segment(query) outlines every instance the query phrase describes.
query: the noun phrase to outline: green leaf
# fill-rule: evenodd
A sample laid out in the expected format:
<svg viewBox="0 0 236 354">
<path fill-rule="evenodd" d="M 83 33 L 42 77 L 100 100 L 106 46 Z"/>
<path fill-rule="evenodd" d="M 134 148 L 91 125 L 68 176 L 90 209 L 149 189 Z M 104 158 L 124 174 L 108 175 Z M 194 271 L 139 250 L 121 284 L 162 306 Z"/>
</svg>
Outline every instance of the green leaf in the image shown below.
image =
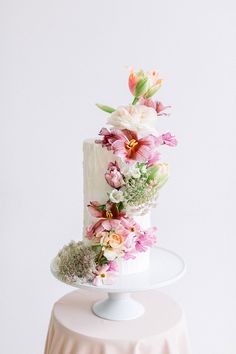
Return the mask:
<svg viewBox="0 0 236 354">
<path fill-rule="evenodd" d="M 107 263 L 108 261 L 106 257 L 104 256 L 98 261 L 99 265 L 103 265 Z"/>
<path fill-rule="evenodd" d="M 119 212 L 123 210 L 124 208 L 124 206 L 123 202 L 119 202 L 117 205 Z"/>
<path fill-rule="evenodd" d="M 106 205 L 99 205 L 101 206 L 97 206 L 96 208 L 101 211 L 107 210 L 106 209 Z"/>
<path fill-rule="evenodd" d="M 137 165 L 138 168 L 140 169 L 146 165 L 146 163 L 144 163 L 138 162 Z"/>
<path fill-rule="evenodd" d="M 115 109 L 111 107 L 97 103 L 96 102 L 96 106 L 102 110 L 108 113 L 111 113 L 115 111 Z"/>
<path fill-rule="evenodd" d="M 134 105 L 138 102 L 139 98 L 140 97 L 134 97 L 133 102 L 132 100 L 132 105 Z"/>
<path fill-rule="evenodd" d="M 98 254 L 101 252 L 102 248 L 103 247 L 99 244 L 97 245 L 93 245 L 91 246 L 92 250 Z"/>
<path fill-rule="evenodd" d="M 93 244 L 92 246 L 91 244 L 91 248 L 96 249 L 101 248 L 103 247 L 99 244 Z"/>
</svg>

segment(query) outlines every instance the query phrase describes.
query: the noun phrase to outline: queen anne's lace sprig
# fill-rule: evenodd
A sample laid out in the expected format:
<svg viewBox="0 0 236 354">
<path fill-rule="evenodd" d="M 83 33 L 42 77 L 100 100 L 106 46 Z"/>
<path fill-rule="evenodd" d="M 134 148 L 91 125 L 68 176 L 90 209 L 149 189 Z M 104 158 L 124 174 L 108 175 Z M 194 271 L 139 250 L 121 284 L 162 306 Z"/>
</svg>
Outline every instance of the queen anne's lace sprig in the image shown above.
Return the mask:
<svg viewBox="0 0 236 354">
<path fill-rule="evenodd" d="M 96 265 L 95 260 L 96 254 L 91 246 L 86 246 L 82 241 L 78 242 L 72 241 L 69 244 L 64 246 L 59 252 L 54 262 L 54 271 L 58 274 L 60 279 L 65 282 L 70 283 L 81 283 L 91 281 L 94 279 L 94 274 L 96 271 Z"/>
</svg>

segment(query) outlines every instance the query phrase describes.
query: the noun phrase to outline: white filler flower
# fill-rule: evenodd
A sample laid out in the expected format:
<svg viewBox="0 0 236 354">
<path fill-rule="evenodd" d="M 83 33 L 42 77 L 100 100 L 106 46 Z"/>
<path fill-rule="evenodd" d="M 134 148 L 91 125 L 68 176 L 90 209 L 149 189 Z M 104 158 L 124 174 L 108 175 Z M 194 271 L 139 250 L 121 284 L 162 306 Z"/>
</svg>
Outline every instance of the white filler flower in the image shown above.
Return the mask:
<svg viewBox="0 0 236 354">
<path fill-rule="evenodd" d="M 141 174 L 140 170 L 137 168 L 133 168 L 135 169 L 131 170 L 131 176 L 136 179 L 140 178 Z"/>
<path fill-rule="evenodd" d="M 117 252 L 115 251 L 117 250 L 111 249 L 105 249 L 104 254 L 105 258 L 106 257 L 108 261 L 112 261 L 116 259 L 118 256 Z"/>
<path fill-rule="evenodd" d="M 127 178 L 133 177 L 134 178 L 140 178 L 141 174 L 139 168 L 135 167 L 135 165 L 129 165 L 121 161 L 120 164 L 120 169 L 122 174 Z"/>
<path fill-rule="evenodd" d="M 155 125 L 157 119 L 157 115 L 156 111 L 152 108 L 144 105 L 132 105 L 128 106 L 122 106 L 112 113 L 110 117 L 108 118 L 107 123 L 118 129 L 126 129 L 134 131 L 143 134 L 147 133 L 156 132 Z"/>
<path fill-rule="evenodd" d="M 120 190 L 113 189 L 109 196 L 110 201 L 114 203 L 118 203 L 123 201 L 124 199 L 123 192 Z"/>
</svg>

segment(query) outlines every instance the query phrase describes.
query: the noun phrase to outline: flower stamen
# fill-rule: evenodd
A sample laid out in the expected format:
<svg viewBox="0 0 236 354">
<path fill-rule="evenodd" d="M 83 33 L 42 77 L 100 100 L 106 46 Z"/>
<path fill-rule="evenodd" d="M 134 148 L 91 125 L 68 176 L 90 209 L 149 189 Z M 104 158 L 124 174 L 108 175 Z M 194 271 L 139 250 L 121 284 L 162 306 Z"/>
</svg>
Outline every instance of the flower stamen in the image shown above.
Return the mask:
<svg viewBox="0 0 236 354">
<path fill-rule="evenodd" d="M 111 219 L 113 218 L 113 215 L 111 211 L 106 211 L 106 218 Z"/>
<path fill-rule="evenodd" d="M 136 139 L 132 139 L 127 143 L 126 144 L 126 149 L 131 150 L 135 148 L 138 144 L 138 141 L 134 140 Z"/>
</svg>

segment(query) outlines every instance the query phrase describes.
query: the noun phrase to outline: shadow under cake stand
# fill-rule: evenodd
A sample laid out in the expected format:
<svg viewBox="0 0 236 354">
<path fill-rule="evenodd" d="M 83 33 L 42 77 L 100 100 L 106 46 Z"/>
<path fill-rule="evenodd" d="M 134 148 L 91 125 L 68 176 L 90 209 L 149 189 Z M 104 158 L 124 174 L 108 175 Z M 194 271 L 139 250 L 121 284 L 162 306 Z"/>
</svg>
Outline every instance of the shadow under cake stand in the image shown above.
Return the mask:
<svg viewBox="0 0 236 354">
<path fill-rule="evenodd" d="M 118 276 L 114 283 L 111 285 L 105 285 L 97 287 L 90 283 L 76 284 L 68 284 L 74 287 L 100 292 L 108 293 L 107 294 L 106 298 L 93 304 L 92 311 L 99 317 L 110 320 L 129 320 L 134 319 L 142 315 L 145 311 L 144 306 L 131 297 L 131 293 L 139 292 L 164 287 L 176 281 L 183 276 L 186 270 L 185 264 L 181 257 L 173 252 L 163 248 L 157 247 L 153 247 L 151 251 L 150 260 L 150 266 L 147 271 L 138 273 Z M 51 267 L 52 274 L 59 280 L 61 281 L 54 270 L 53 261 Z"/>
</svg>

